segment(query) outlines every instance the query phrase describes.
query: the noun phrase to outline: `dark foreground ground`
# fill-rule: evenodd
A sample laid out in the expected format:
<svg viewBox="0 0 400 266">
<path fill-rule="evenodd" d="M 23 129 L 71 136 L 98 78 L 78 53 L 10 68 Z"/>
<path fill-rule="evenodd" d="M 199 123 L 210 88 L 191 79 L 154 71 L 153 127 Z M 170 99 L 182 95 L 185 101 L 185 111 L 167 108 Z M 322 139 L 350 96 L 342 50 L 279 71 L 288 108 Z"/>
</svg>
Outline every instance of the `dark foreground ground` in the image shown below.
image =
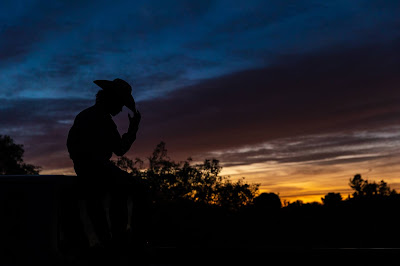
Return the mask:
<svg viewBox="0 0 400 266">
<path fill-rule="evenodd" d="M 246 265 L 342 265 L 400 265 L 400 194 L 388 197 L 375 197 L 342 201 L 330 206 L 325 206 L 318 204 L 302 204 L 292 205 L 283 208 L 268 201 L 238 209 L 232 209 L 180 200 L 172 201 L 162 201 L 150 204 L 140 216 L 134 208 L 130 227 L 133 233 L 140 233 L 151 244 L 144 249 L 127 246 L 125 250 L 110 251 L 98 248 L 87 248 L 88 244 L 84 239 L 83 215 L 80 200 L 75 199 L 71 190 L 63 189 L 74 183 L 68 177 L 40 176 L 33 179 L 22 176 L 18 176 L 0 178 L 0 265 L 58 265 L 62 266 L 89 265 L 224 265 L 235 263 Z"/>
<path fill-rule="evenodd" d="M 308 249 L 294 248 L 280 249 L 258 247 L 246 248 L 200 248 L 192 249 L 168 247 L 157 247 L 140 254 L 133 252 L 129 255 L 119 256 L 112 259 L 105 259 L 105 255 L 94 252 L 86 257 L 73 261 L 59 261 L 56 265 L 163 265 L 228 265 L 232 264 L 255 265 L 361 265 L 399 265 L 400 261 L 400 249 L 396 249 L 364 248 L 360 249 L 348 248 L 314 248 Z"/>
</svg>

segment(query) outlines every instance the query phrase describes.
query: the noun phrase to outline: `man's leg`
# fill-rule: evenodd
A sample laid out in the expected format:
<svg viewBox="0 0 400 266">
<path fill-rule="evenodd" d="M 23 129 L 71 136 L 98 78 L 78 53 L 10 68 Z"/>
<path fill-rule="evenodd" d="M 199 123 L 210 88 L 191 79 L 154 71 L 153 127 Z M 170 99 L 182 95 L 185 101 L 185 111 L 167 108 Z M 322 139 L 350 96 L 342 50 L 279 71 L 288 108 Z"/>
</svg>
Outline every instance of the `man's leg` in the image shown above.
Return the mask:
<svg viewBox="0 0 400 266">
<path fill-rule="evenodd" d="M 136 182 L 133 186 L 130 192 L 133 202 L 133 207 L 131 221 L 131 226 L 133 233 L 134 231 L 134 236 L 132 240 L 134 245 L 138 248 L 144 248 L 148 239 L 148 232 L 149 228 L 148 227 L 151 223 L 150 219 L 149 206 L 149 197 L 146 186 L 140 182 Z"/>
<path fill-rule="evenodd" d="M 87 194 L 86 203 L 87 208 L 87 212 L 93 226 L 95 232 L 100 241 L 103 245 L 107 245 L 110 241 L 111 237 L 108 223 L 104 205 L 105 193 L 104 191 L 97 191 L 93 188 L 88 188 L 96 191 L 92 191 Z"/>
<path fill-rule="evenodd" d="M 111 192 L 110 207 L 110 212 L 111 230 L 114 243 L 119 246 L 123 246 L 127 244 L 127 230 L 128 216 L 127 195 L 126 188 L 122 185 L 114 185 Z"/>
<path fill-rule="evenodd" d="M 120 247 L 126 246 L 128 243 L 127 229 L 128 219 L 128 201 L 129 181 L 132 177 L 126 172 L 114 165 L 110 164 L 107 168 L 111 179 L 110 182 L 110 213 L 109 211 L 111 226 L 111 231 L 114 244 Z"/>
</svg>

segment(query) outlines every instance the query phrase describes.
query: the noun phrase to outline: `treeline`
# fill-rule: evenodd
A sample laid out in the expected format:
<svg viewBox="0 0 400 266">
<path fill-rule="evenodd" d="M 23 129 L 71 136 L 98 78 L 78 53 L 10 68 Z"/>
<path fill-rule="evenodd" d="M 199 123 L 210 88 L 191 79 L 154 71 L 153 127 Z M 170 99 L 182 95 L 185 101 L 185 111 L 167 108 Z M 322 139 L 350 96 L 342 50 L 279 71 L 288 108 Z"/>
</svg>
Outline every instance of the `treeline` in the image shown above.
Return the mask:
<svg viewBox="0 0 400 266">
<path fill-rule="evenodd" d="M 352 196 L 349 195 L 345 200 L 340 193 L 332 192 L 327 193 L 324 197 L 321 198 L 322 204 L 326 206 L 337 206 L 346 202 L 353 202 L 355 201 L 360 202 L 364 201 L 366 202 L 388 200 L 395 200 L 399 199 L 399 195 L 395 189 L 391 189 L 387 182 L 381 180 L 378 184 L 374 181 L 370 181 L 362 178 L 361 174 L 357 174 L 349 180 L 349 185 L 353 191 Z M 292 202 L 285 202 L 284 206 L 292 207 L 306 205 L 300 200 Z M 307 203 L 310 205 L 318 205 L 318 202 Z"/>
<path fill-rule="evenodd" d="M 145 192 L 140 200 L 133 202 L 133 209 L 130 227 L 134 238 L 136 233 L 143 234 L 150 244 L 156 246 L 212 246 L 225 247 L 251 246 L 284 247 L 399 247 L 400 232 L 398 228 L 400 221 L 400 195 L 384 181 L 377 182 L 364 179 L 358 174 L 348 181 L 354 193 L 344 200 L 340 193 L 331 192 L 322 197 L 322 203 L 305 203 L 297 201 L 282 205 L 279 195 L 272 193 L 259 193 L 259 184 L 250 184 L 243 180 L 233 181 L 228 177 L 220 176 L 221 168 L 218 160 L 212 159 L 199 164 L 194 164 L 191 159 L 181 162 L 175 162 L 168 157 L 165 143 L 161 142 L 147 159 L 146 163 L 140 159 L 132 160 L 126 157 L 120 157 L 114 163 L 130 173 L 134 181 L 141 184 Z M 14 143 L 9 136 L 0 136 L 0 174 L 38 174 L 40 167 L 23 163 L 23 146 Z M 75 247 L 81 239 L 78 208 L 73 203 L 75 193 L 72 188 L 64 193 L 67 208 L 62 210 L 63 243 L 71 243 Z"/>
<path fill-rule="evenodd" d="M 217 160 L 206 160 L 201 164 L 192 164 L 190 159 L 183 162 L 176 163 L 169 158 L 164 143 L 160 143 L 148 159 L 148 167 L 143 168 L 144 162 L 139 159 L 133 161 L 123 156 L 114 163 L 131 173 L 133 178 L 139 179 L 147 185 L 150 192 L 148 210 L 150 220 L 146 230 L 150 243 L 166 245 L 164 244 L 191 246 L 261 246 L 274 247 L 396 247 L 400 246 L 397 240 L 400 236 L 398 229 L 400 204 L 400 195 L 383 180 L 378 183 L 364 179 L 358 174 L 349 180 L 349 185 L 355 192 L 345 200 L 340 193 L 331 192 L 321 198 L 322 203 L 304 203 L 300 201 L 291 202 L 283 206 L 278 194 L 272 193 L 259 193 L 259 184 L 249 184 L 243 180 L 233 182 L 228 177 L 220 177 L 221 166 Z"/>
<path fill-rule="evenodd" d="M 234 210 L 238 210 L 243 207 L 254 205 L 263 206 L 267 208 L 298 207 L 305 205 L 318 205 L 321 203 L 315 202 L 305 204 L 300 200 L 289 202 L 284 201 L 283 206 L 278 194 L 272 193 L 259 193 L 259 188 L 260 184 L 250 184 L 241 179 L 233 183 L 229 177 L 219 175 L 222 168 L 217 159 L 206 159 L 202 164 L 192 164 L 191 158 L 181 162 L 175 162 L 168 157 L 166 146 L 164 142 L 160 142 L 156 147 L 151 156 L 148 157 L 148 167 L 144 168 L 145 162 L 137 157 L 134 161 L 126 157 L 120 157 L 114 162 L 117 166 L 131 174 L 133 179 L 139 179 L 150 191 L 157 192 L 152 194 L 153 200 L 158 201 L 166 201 L 187 200 L 202 204 L 213 205 Z M 363 179 L 360 174 L 356 174 L 353 178 L 349 179 L 349 185 L 353 190 L 352 196 L 344 199 L 340 193 L 330 192 L 321 198 L 322 204 L 328 206 L 336 206 L 346 201 L 375 200 L 379 200 L 398 197 L 398 193 L 393 189 L 382 179 L 379 183 Z"/>
</svg>

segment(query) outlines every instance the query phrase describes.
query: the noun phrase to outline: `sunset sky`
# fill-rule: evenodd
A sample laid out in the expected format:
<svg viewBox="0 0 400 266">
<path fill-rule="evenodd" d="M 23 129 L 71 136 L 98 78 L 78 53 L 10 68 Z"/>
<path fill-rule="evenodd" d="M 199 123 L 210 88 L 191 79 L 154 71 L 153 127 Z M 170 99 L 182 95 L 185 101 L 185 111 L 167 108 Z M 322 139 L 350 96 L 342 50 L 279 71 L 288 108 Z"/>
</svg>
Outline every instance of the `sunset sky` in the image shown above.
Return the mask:
<svg viewBox="0 0 400 266">
<path fill-rule="evenodd" d="M 131 83 L 138 108 L 142 114 L 142 121 L 136 141 L 126 156 L 146 158 L 160 141 L 165 141 L 171 158 L 177 161 L 192 157 L 195 163 L 208 158 L 220 159 L 223 168 L 222 174 L 261 184 L 261 191 L 279 193 L 282 199 L 311 201 L 318 200 L 328 192 L 341 192 L 345 198 L 350 192 L 347 180 L 358 173 L 370 180 L 386 180 L 392 188 L 400 189 L 400 1 L 264 1 L 205 0 L 193 1 L 117 1 L 64 1 L 23 1 L 13 0 L 0 3 L 0 134 L 10 135 L 17 143 L 24 144 L 26 162 L 42 166 L 41 174 L 75 174 L 66 147 L 66 137 L 76 115 L 93 104 L 98 88 L 92 80 L 121 78 Z M 122 134 L 128 129 L 127 110 L 115 119 Z"/>
</svg>

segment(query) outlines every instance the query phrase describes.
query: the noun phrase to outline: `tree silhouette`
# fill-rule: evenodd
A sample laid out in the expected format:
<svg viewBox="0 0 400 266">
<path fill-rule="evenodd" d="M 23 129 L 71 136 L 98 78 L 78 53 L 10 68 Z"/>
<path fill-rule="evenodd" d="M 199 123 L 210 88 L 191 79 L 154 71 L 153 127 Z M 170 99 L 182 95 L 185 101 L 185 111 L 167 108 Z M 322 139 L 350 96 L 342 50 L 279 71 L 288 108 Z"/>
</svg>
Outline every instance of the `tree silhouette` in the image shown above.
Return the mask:
<svg viewBox="0 0 400 266">
<path fill-rule="evenodd" d="M 394 193 L 396 193 L 394 189 L 392 191 L 390 188 L 387 183 L 383 180 L 381 180 L 378 186 L 378 194 L 379 194 L 383 196 L 389 196 Z"/>
<path fill-rule="evenodd" d="M 363 195 L 363 189 L 365 185 L 365 181 L 362 178 L 360 174 L 356 174 L 353 179 L 350 179 L 349 184 L 350 187 L 355 191 L 353 194 L 354 197 L 358 197 Z"/>
<path fill-rule="evenodd" d="M 368 198 L 376 196 L 389 196 L 395 194 L 396 194 L 396 192 L 393 188 L 393 191 L 384 180 L 382 180 L 378 183 L 374 182 L 376 181 L 370 182 L 367 180 L 363 179 L 360 174 L 356 174 L 353 179 L 350 179 L 349 183 L 350 187 L 354 190 L 353 197 L 356 198 L 368 197 Z"/>
<path fill-rule="evenodd" d="M 340 193 L 330 192 L 329 193 L 325 195 L 325 196 L 321 198 L 322 201 L 325 206 L 335 206 L 339 205 L 342 200 L 342 197 Z"/>
<path fill-rule="evenodd" d="M 375 182 L 369 183 L 367 182 L 369 181 L 365 181 L 365 184 L 363 190 L 363 195 L 367 197 L 369 197 L 376 196 L 378 193 L 378 186 Z"/>
<path fill-rule="evenodd" d="M 13 140 L 10 136 L 6 135 L 0 135 L 0 175 L 34 175 L 39 174 L 40 168 L 39 166 L 23 163 L 23 156 L 24 152 L 23 145 L 19 144 L 15 144 Z"/>
<path fill-rule="evenodd" d="M 161 142 L 155 148 L 151 156 L 148 157 L 148 169 L 141 169 L 144 163 L 139 158 L 134 161 L 126 157 L 121 157 L 116 161 L 116 165 L 129 172 L 135 178 L 139 178 L 154 192 L 154 196 L 160 200 L 177 200 L 184 199 L 209 205 L 216 205 L 226 207 L 230 209 L 236 209 L 251 203 L 256 196 L 259 188 L 259 184 L 248 184 L 242 179 L 235 182 L 231 181 L 229 177 L 219 175 L 222 168 L 217 159 L 206 159 L 202 164 L 192 164 L 190 158 L 185 161 L 177 163 L 173 161 L 168 157 L 165 143 Z"/>
<path fill-rule="evenodd" d="M 305 205 L 303 201 L 301 200 L 297 200 L 293 202 L 288 202 L 286 206 L 286 207 L 293 208 L 297 208 L 301 207 Z"/>
</svg>

